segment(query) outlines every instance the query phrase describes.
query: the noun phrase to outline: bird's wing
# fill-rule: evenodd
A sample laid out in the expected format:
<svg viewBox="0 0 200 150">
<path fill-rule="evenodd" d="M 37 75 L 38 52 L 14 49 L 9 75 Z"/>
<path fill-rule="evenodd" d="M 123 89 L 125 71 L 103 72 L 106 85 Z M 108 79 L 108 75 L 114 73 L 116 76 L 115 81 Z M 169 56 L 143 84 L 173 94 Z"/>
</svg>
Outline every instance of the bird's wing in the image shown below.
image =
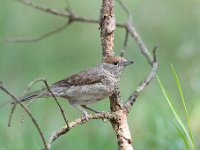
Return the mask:
<svg viewBox="0 0 200 150">
<path fill-rule="evenodd" d="M 91 68 L 93 69 L 90 69 L 86 71 L 80 72 L 69 77 L 59 81 L 51 85 L 54 86 L 66 86 L 64 87 L 73 86 L 84 85 L 98 83 L 103 82 L 103 79 L 107 76 L 103 72 L 96 68 Z"/>
</svg>

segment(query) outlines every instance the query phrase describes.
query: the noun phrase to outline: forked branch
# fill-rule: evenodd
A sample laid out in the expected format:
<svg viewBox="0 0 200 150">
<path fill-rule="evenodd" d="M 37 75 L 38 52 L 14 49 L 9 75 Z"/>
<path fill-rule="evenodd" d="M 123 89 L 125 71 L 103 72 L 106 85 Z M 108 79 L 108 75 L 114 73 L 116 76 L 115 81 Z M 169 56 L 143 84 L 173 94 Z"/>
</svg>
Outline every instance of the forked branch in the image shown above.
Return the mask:
<svg viewBox="0 0 200 150">
<path fill-rule="evenodd" d="M 109 121 L 114 119 L 115 118 L 115 114 L 111 114 L 110 112 L 100 112 L 102 113 L 97 113 L 93 115 L 89 114 L 87 119 L 83 118 L 78 118 L 69 123 L 68 126 L 65 126 L 52 133 L 48 140 L 47 145 L 49 150 L 50 148 L 51 150 L 51 144 L 57 139 L 61 136 L 65 134 L 70 131 L 70 130 L 78 125 L 81 125 L 86 123 L 90 120 L 94 120 L 98 119 L 107 120 Z"/>
<path fill-rule="evenodd" d="M 33 115 L 26 106 L 27 105 L 25 105 L 18 100 L 13 94 L 4 87 L 2 82 L 0 82 L 0 89 L 6 93 L 8 95 L 20 105 L 25 111 L 29 116 L 31 119 L 33 123 L 37 129 L 42 140 L 45 148 L 45 150 L 48 150 L 47 143 L 46 143 L 44 135 L 37 121 Z"/>
<path fill-rule="evenodd" d="M 27 42 L 37 42 L 54 34 L 58 33 L 63 30 L 67 28 L 72 22 L 76 22 L 87 23 L 98 24 L 99 22 L 99 20 L 97 19 L 93 19 L 81 16 L 76 15 L 70 8 L 65 9 L 68 11 L 64 12 L 54 8 L 51 8 L 39 5 L 32 2 L 28 0 L 16 0 L 28 6 L 33 8 L 49 14 L 58 16 L 63 17 L 68 19 L 68 22 L 64 25 L 60 27 L 48 32 L 38 36 L 34 37 L 15 38 L 6 38 L 0 39 L 0 42 L 16 42 L 20 43 Z M 125 24 L 116 24 L 117 27 L 124 28 L 125 26 Z"/>
</svg>

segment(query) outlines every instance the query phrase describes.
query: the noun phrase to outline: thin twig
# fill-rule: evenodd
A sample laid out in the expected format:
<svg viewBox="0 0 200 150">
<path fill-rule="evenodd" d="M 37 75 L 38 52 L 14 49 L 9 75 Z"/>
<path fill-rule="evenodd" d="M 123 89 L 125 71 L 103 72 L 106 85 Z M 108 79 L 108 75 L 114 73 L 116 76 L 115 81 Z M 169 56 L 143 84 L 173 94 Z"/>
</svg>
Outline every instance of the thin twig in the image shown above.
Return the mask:
<svg viewBox="0 0 200 150">
<path fill-rule="evenodd" d="M 129 18 L 125 26 L 126 31 L 130 34 L 132 38 L 133 38 L 140 49 L 141 53 L 146 57 L 146 59 L 148 62 L 152 67 L 152 68 L 148 75 L 139 85 L 136 89 L 131 95 L 128 100 L 124 105 L 125 108 L 129 111 L 131 107 L 140 93 L 146 88 L 148 84 L 152 81 L 156 74 L 158 67 L 158 63 L 156 59 L 156 54 L 155 54 L 157 47 L 157 46 L 154 47 L 153 52 L 153 58 L 152 56 L 148 49 L 143 40 L 138 33 L 135 28 L 133 24 L 132 23 L 132 18 L 130 13 L 125 5 L 121 0 L 117 0 L 120 5 L 124 10 L 127 14 Z"/>
<path fill-rule="evenodd" d="M 153 65 L 153 58 L 146 45 L 141 37 L 136 30 L 132 22 L 132 17 L 128 9 L 124 3 L 120 0 L 117 0 L 117 1 L 125 12 L 126 12 L 128 16 L 128 20 L 126 24 L 125 23 L 125 28 L 127 31 L 132 37 L 133 38 L 140 49 L 142 53 L 146 58 L 149 63 L 149 64 Z"/>
<path fill-rule="evenodd" d="M 123 50 L 121 50 L 120 55 L 122 58 L 126 52 L 127 45 L 128 39 L 129 34 L 127 30 L 125 32 L 125 36 L 124 41 Z"/>
<path fill-rule="evenodd" d="M 44 12 L 55 15 L 67 18 L 71 18 L 72 20 L 72 21 L 76 22 L 74 21 L 78 22 L 91 23 L 98 24 L 99 22 L 99 20 L 97 19 L 93 19 L 85 17 L 78 16 L 73 13 L 73 15 L 67 11 L 69 13 L 63 12 L 62 12 L 59 10 L 52 8 L 42 6 L 31 2 L 32 1 L 24 0 L 18 0 L 16 1 L 22 2 L 22 3 L 31 7 L 35 9 L 37 9 Z M 117 27 L 124 28 L 125 26 L 125 24 L 118 24 L 120 23 L 116 24 Z M 71 10 L 70 7 L 68 10 Z M 69 11 L 71 12 L 73 11 Z"/>
<path fill-rule="evenodd" d="M 57 16 L 66 17 L 64 18 L 69 17 L 70 17 L 70 14 L 66 13 L 67 12 L 63 12 L 61 11 L 56 9 L 50 8 L 36 4 L 28 0 L 17 0 L 17 1 L 22 3 L 35 9 L 49 13 Z"/>
<path fill-rule="evenodd" d="M 128 17 L 131 16 L 130 11 L 128 9 L 121 0 L 116 0 L 118 3 L 127 14 Z"/>
<path fill-rule="evenodd" d="M 46 88 L 49 92 L 50 94 L 51 92 L 51 94 L 59 108 L 64 120 L 67 126 L 68 124 L 68 119 L 67 121 L 66 117 L 64 113 L 64 110 L 58 101 L 56 96 L 54 95 L 49 86 L 47 82 L 47 79 L 43 78 L 40 78 L 36 79 L 29 84 L 27 88 L 28 91 L 33 85 L 34 84 L 38 82 L 42 82 L 41 81 L 45 84 Z"/>
<path fill-rule="evenodd" d="M 48 150 L 47 144 L 45 140 L 44 135 L 38 123 L 37 122 L 37 121 L 33 115 L 26 106 L 22 103 L 9 91 L 3 86 L 2 82 L 0 82 L 0 89 L 10 96 L 12 99 L 16 101 L 16 103 L 17 103 L 24 109 L 31 119 L 37 129 L 42 140 L 44 145 L 45 149 Z"/>
<path fill-rule="evenodd" d="M 128 111 L 132 108 L 131 107 L 135 101 L 136 99 L 139 95 L 148 85 L 153 79 L 155 77 L 158 67 L 158 62 L 156 60 L 156 56 L 155 52 L 156 48 L 154 48 L 154 53 L 152 54 L 154 54 L 153 58 L 154 58 L 151 70 L 148 75 L 139 85 L 136 89 L 131 95 L 128 100 L 124 105 L 124 106 Z"/>
<path fill-rule="evenodd" d="M 58 28 L 54 30 L 41 35 L 36 37 L 32 37 L 16 38 L 6 38 L 0 39 L 0 42 L 23 42 L 36 42 L 49 36 L 59 32 L 66 28 L 69 24 L 69 23 L 76 22 L 88 23 L 97 24 L 99 23 L 99 20 L 95 19 L 91 19 L 86 17 L 83 17 L 75 15 L 71 9 L 69 7 L 67 10 L 68 13 L 64 12 L 61 11 L 53 8 L 46 7 L 30 2 L 32 1 L 24 0 L 16 0 L 24 4 L 33 8 L 50 14 L 67 18 L 69 18 L 68 24 L 65 24 L 65 25 Z M 127 26 L 124 24 L 117 23 L 115 27 L 124 28 Z"/>
<path fill-rule="evenodd" d="M 157 44 L 153 49 L 153 56 L 154 62 L 157 61 L 156 54 L 156 50 L 158 49 L 159 45 Z"/>
<path fill-rule="evenodd" d="M 67 12 L 63 12 L 59 10 L 52 8 L 42 6 L 31 2 L 32 1 L 24 0 L 16 0 L 26 5 L 38 10 L 54 15 L 63 17 L 68 18 L 72 17 L 72 13 L 68 13 L 71 12 L 73 11 L 68 11 L 71 9 L 69 8 Z M 99 21 L 100 20 L 91 19 L 83 17 L 75 16 L 77 15 L 73 14 L 73 21 L 83 22 L 94 23 L 98 23 Z"/>
<path fill-rule="evenodd" d="M 44 82 L 47 89 L 49 91 L 56 102 L 60 110 L 64 120 L 67 126 L 68 126 L 68 119 L 67 121 L 66 117 L 64 113 L 64 110 L 58 101 L 56 97 L 51 90 L 48 84 L 46 79 L 42 81 Z"/>
<path fill-rule="evenodd" d="M 29 37 L 23 38 L 10 38 L 0 39 L 0 41 L 7 42 L 16 42 L 20 43 L 27 42 L 36 42 L 50 36 L 59 32 L 65 29 L 69 24 L 70 23 L 66 23 L 66 24 L 60 27 L 49 32 L 48 32 L 36 37 L 32 37 L 28 38 Z"/>
<path fill-rule="evenodd" d="M 12 117 L 14 113 L 15 109 L 17 105 L 18 104 L 13 104 L 13 106 L 10 112 L 9 118 L 8 121 L 8 127 L 12 126 L 11 125 Z"/>
<path fill-rule="evenodd" d="M 89 114 L 87 119 L 81 117 L 76 119 L 68 124 L 68 126 L 65 126 L 52 133 L 48 140 L 47 145 L 49 149 L 51 148 L 51 144 L 58 138 L 62 135 L 63 135 L 70 131 L 70 130 L 78 125 L 83 124 L 89 121 L 89 120 L 100 119 L 106 119 L 111 120 L 115 118 L 115 115 L 110 113 L 111 112 L 100 112 L 102 113 L 97 113 L 93 115 L 91 114 Z"/>
<path fill-rule="evenodd" d="M 153 58 L 151 54 L 148 49 L 143 40 L 138 33 L 132 24 L 133 23 L 128 22 L 126 25 L 126 28 L 131 36 L 133 38 L 140 49 L 141 53 L 145 56 L 147 61 L 148 61 L 150 65 L 153 65 Z"/>
</svg>

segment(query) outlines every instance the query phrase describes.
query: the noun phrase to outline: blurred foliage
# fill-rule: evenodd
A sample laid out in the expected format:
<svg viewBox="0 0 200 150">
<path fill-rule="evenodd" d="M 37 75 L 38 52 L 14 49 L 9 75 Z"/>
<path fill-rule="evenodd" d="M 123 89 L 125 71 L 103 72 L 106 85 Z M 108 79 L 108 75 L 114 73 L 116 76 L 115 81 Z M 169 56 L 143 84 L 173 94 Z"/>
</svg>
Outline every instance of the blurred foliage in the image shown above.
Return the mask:
<svg viewBox="0 0 200 150">
<path fill-rule="evenodd" d="M 198 150 L 200 147 L 200 93 L 200 69 L 199 65 L 200 49 L 200 0 L 153 0 L 149 1 L 139 0 L 125 0 L 124 2 L 132 13 L 134 24 L 146 43 L 150 51 L 156 44 L 160 44 L 157 55 L 160 65 L 158 74 L 169 92 L 171 97 L 176 100 L 175 104 L 183 113 L 183 110 L 176 85 L 170 72 L 170 63 L 174 64 L 179 75 L 186 101 L 190 117 L 192 130 L 193 130 Z M 79 71 L 97 65 L 101 60 L 101 47 L 98 26 L 93 24 L 74 23 L 63 31 L 38 42 L 28 43 L 0 43 L 0 80 L 12 91 L 18 96 L 22 93 L 28 83 L 34 79 L 40 77 L 46 77 L 50 83 L 57 81 Z M 179 136 L 173 124 L 172 114 L 155 79 L 144 92 L 140 95 L 131 112 L 129 118 L 130 129 L 132 133 L 134 148 L 140 150 L 158 150 L 163 149 L 174 150 L 185 149 L 184 143 Z M 0 6 L 0 38 L 13 37 L 31 37 L 40 35 L 65 24 L 66 20 L 64 18 L 51 15 L 34 9 L 12 0 L 3 0 Z M 93 149 L 117 149 L 117 143 L 111 125 L 98 121 L 92 121 L 82 126 L 78 126 L 53 144 L 53 149 L 80 149 L 84 150 Z M 7 128 L 7 123 L 10 106 L 0 107 L 0 150 L 21 150 L 26 149 L 33 150 L 42 148 L 42 143 L 36 130 L 29 118 L 25 115 L 23 124 L 20 123 L 22 111 L 19 107 L 15 113 L 11 128 Z M 136 64 L 127 68 L 123 75 L 121 83 L 121 94 L 123 99 L 126 100 L 137 85 L 146 75 L 150 68 L 133 40 L 129 38 L 127 50 L 125 57 L 136 60 Z M 61 115 L 55 103 L 52 99 L 34 101 L 29 107 L 38 120 L 47 138 L 52 131 L 64 125 Z M 101 1 L 93 1 L 89 0 L 79 1 L 71 1 L 70 3 L 75 12 L 79 15 L 94 18 L 98 18 Z M 68 6 L 65 0 L 33 0 L 33 2 L 46 6 L 63 10 Z M 123 47 L 124 30 L 118 28 L 115 33 L 115 47 L 117 55 Z M 66 102 L 61 100 L 68 118 L 71 120 L 81 115 Z M 126 22 L 127 16 L 116 2 L 116 14 L 117 22 Z M 109 110 L 109 100 L 108 99 L 91 106 L 99 110 Z M 0 104 L 10 99 L 1 92 L 0 92 Z M 42 86 L 39 85 L 34 88 L 37 89 Z"/>
</svg>

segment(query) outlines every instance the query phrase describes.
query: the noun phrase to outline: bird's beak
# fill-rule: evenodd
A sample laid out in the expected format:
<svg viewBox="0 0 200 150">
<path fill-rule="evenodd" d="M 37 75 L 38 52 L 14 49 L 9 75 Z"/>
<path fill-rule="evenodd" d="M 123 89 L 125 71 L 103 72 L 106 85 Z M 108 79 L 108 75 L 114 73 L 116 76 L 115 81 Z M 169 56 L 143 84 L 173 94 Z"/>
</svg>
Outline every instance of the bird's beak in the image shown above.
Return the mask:
<svg viewBox="0 0 200 150">
<path fill-rule="evenodd" d="M 134 61 L 125 61 L 120 65 L 125 66 L 135 63 Z"/>
</svg>

